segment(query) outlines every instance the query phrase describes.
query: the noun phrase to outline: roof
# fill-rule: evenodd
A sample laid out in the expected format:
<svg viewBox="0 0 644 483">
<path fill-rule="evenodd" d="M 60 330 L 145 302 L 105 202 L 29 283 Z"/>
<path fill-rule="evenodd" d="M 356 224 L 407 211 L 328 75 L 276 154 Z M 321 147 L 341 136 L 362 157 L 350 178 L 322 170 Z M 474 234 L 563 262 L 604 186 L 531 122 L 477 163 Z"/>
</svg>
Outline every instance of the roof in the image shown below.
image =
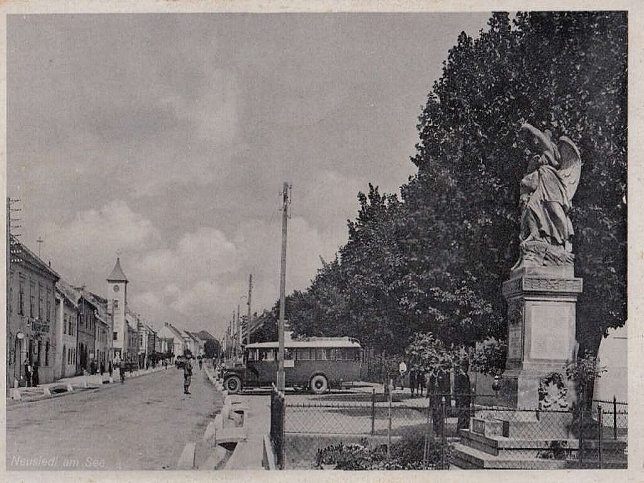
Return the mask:
<svg viewBox="0 0 644 483">
<path fill-rule="evenodd" d="M 120 258 L 117 257 L 116 263 L 111 273 L 107 278 L 107 282 L 129 282 L 123 271 L 120 264 Z"/>
<path fill-rule="evenodd" d="M 106 300 L 90 291 L 84 291 L 83 294 L 85 298 L 89 299 L 92 303 L 97 309 L 97 315 L 100 320 L 106 323 L 109 323 L 110 319 L 107 309 L 107 300 Z"/>
<path fill-rule="evenodd" d="M 74 308 L 78 308 L 78 302 L 80 298 L 80 293 L 70 284 L 61 278 L 56 283 L 56 288 L 61 294 Z"/>
<path fill-rule="evenodd" d="M 191 332 L 187 331 L 184 330 L 184 333 L 187 334 L 188 338 L 192 339 L 197 342 L 199 342 L 199 338 L 198 340 Z"/>
<path fill-rule="evenodd" d="M 208 332 L 204 330 L 202 330 L 197 333 L 196 333 L 201 340 L 215 340 L 217 339 Z"/>
<path fill-rule="evenodd" d="M 10 235 L 11 242 L 19 246 L 15 249 L 19 252 L 15 255 L 21 260 L 29 263 L 57 281 L 61 276 L 56 272 L 46 263 L 36 255 L 25 245 L 18 240 L 15 236 Z"/>
<path fill-rule="evenodd" d="M 347 337 L 311 337 L 311 338 L 300 340 L 285 340 L 285 348 L 361 348 L 360 342 L 355 339 Z M 273 341 L 271 342 L 253 343 L 246 346 L 249 349 L 278 348 L 278 341 Z"/>
</svg>

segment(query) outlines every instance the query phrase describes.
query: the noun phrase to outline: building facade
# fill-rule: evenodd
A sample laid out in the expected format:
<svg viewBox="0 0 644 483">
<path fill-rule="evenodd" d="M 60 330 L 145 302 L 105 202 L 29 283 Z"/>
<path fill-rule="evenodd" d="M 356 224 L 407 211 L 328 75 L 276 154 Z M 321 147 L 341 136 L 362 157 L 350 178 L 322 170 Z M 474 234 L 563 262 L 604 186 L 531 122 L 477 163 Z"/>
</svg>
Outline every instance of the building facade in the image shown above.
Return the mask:
<svg viewBox="0 0 644 483">
<path fill-rule="evenodd" d="M 162 341 L 162 352 L 171 352 L 175 357 L 184 354 L 185 345 L 183 336 L 181 332 L 171 324 L 166 322 L 162 328 L 158 332 L 158 337 L 160 337 Z"/>
<path fill-rule="evenodd" d="M 78 304 L 77 345 L 77 363 L 76 370 L 77 374 L 83 374 L 84 371 L 91 372 L 92 366 L 92 362 L 96 363 L 95 359 L 96 337 L 96 330 L 97 320 L 96 313 L 98 308 L 94 303 L 91 297 L 81 288 L 81 296 Z"/>
<path fill-rule="evenodd" d="M 61 278 L 56 285 L 56 341 L 54 371 L 54 379 L 74 376 L 76 373 L 76 365 L 78 310 L 78 304 L 80 297 L 80 293 Z"/>
<path fill-rule="evenodd" d="M 46 383 L 54 380 L 55 349 L 56 343 L 55 296 L 56 284 L 60 277 L 57 273 L 16 239 L 11 236 L 10 243 L 13 254 L 9 255 L 7 319 L 6 335 L 7 346 L 6 383 L 8 388 L 18 384 L 26 385 L 27 381 L 25 377 L 25 364 L 37 365 L 39 383 Z"/>
<path fill-rule="evenodd" d="M 96 363 L 96 371 L 100 373 L 105 372 L 108 368 L 109 361 L 112 359 L 112 333 L 111 318 L 107 311 L 107 300 L 89 291 L 87 296 L 90 297 L 97 308 L 95 313 L 96 319 L 95 342 L 95 352 L 94 359 Z"/>
</svg>

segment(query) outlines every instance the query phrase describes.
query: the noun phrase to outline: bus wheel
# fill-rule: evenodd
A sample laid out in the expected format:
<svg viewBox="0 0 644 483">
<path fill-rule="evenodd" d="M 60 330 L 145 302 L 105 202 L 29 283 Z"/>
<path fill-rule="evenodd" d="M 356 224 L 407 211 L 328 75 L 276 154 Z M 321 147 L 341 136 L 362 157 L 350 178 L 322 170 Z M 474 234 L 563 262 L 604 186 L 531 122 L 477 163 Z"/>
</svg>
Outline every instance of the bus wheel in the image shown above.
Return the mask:
<svg viewBox="0 0 644 483">
<path fill-rule="evenodd" d="M 311 389 L 314 394 L 322 394 L 327 391 L 328 387 L 328 383 L 327 378 L 323 375 L 318 374 L 312 377 L 310 384 Z"/>
<path fill-rule="evenodd" d="M 240 378 L 237 376 L 231 376 L 224 381 L 224 386 L 228 393 L 233 394 L 239 393 L 241 390 L 242 383 Z"/>
</svg>

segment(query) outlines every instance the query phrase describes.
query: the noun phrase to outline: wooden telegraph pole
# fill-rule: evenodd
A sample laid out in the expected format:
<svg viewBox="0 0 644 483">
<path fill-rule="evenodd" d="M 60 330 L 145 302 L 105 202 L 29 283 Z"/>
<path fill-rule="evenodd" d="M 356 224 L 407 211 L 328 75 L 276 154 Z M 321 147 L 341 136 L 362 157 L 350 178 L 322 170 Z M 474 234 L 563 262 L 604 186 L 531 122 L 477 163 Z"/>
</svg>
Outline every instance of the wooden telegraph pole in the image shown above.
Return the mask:
<svg viewBox="0 0 644 483">
<path fill-rule="evenodd" d="M 247 342 L 246 340 L 247 345 L 250 344 L 251 338 L 251 307 L 252 285 L 252 273 L 249 276 L 249 285 L 247 301 L 248 310 L 247 311 Z"/>
<path fill-rule="evenodd" d="M 280 309 L 278 327 L 278 362 L 277 385 L 278 390 L 284 391 L 285 387 L 284 358 L 284 333 L 285 311 L 285 294 L 286 272 L 287 225 L 288 219 L 289 192 L 291 188 L 288 182 L 284 182 L 283 187 L 282 226 L 282 239 L 281 258 L 280 281 Z"/>
</svg>

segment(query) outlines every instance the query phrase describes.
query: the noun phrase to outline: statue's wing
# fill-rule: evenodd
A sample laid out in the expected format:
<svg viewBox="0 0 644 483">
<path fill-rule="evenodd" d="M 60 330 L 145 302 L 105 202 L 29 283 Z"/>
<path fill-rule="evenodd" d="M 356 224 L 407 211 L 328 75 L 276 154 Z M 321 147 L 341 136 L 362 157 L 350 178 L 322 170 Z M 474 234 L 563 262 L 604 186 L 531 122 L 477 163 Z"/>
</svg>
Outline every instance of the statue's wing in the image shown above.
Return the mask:
<svg viewBox="0 0 644 483">
<path fill-rule="evenodd" d="M 565 184 L 569 200 L 572 200 L 578 186 L 580 178 L 582 164 L 579 150 L 575 144 L 566 136 L 562 136 L 558 145 L 561 160 L 560 167 L 558 171 Z"/>
</svg>

